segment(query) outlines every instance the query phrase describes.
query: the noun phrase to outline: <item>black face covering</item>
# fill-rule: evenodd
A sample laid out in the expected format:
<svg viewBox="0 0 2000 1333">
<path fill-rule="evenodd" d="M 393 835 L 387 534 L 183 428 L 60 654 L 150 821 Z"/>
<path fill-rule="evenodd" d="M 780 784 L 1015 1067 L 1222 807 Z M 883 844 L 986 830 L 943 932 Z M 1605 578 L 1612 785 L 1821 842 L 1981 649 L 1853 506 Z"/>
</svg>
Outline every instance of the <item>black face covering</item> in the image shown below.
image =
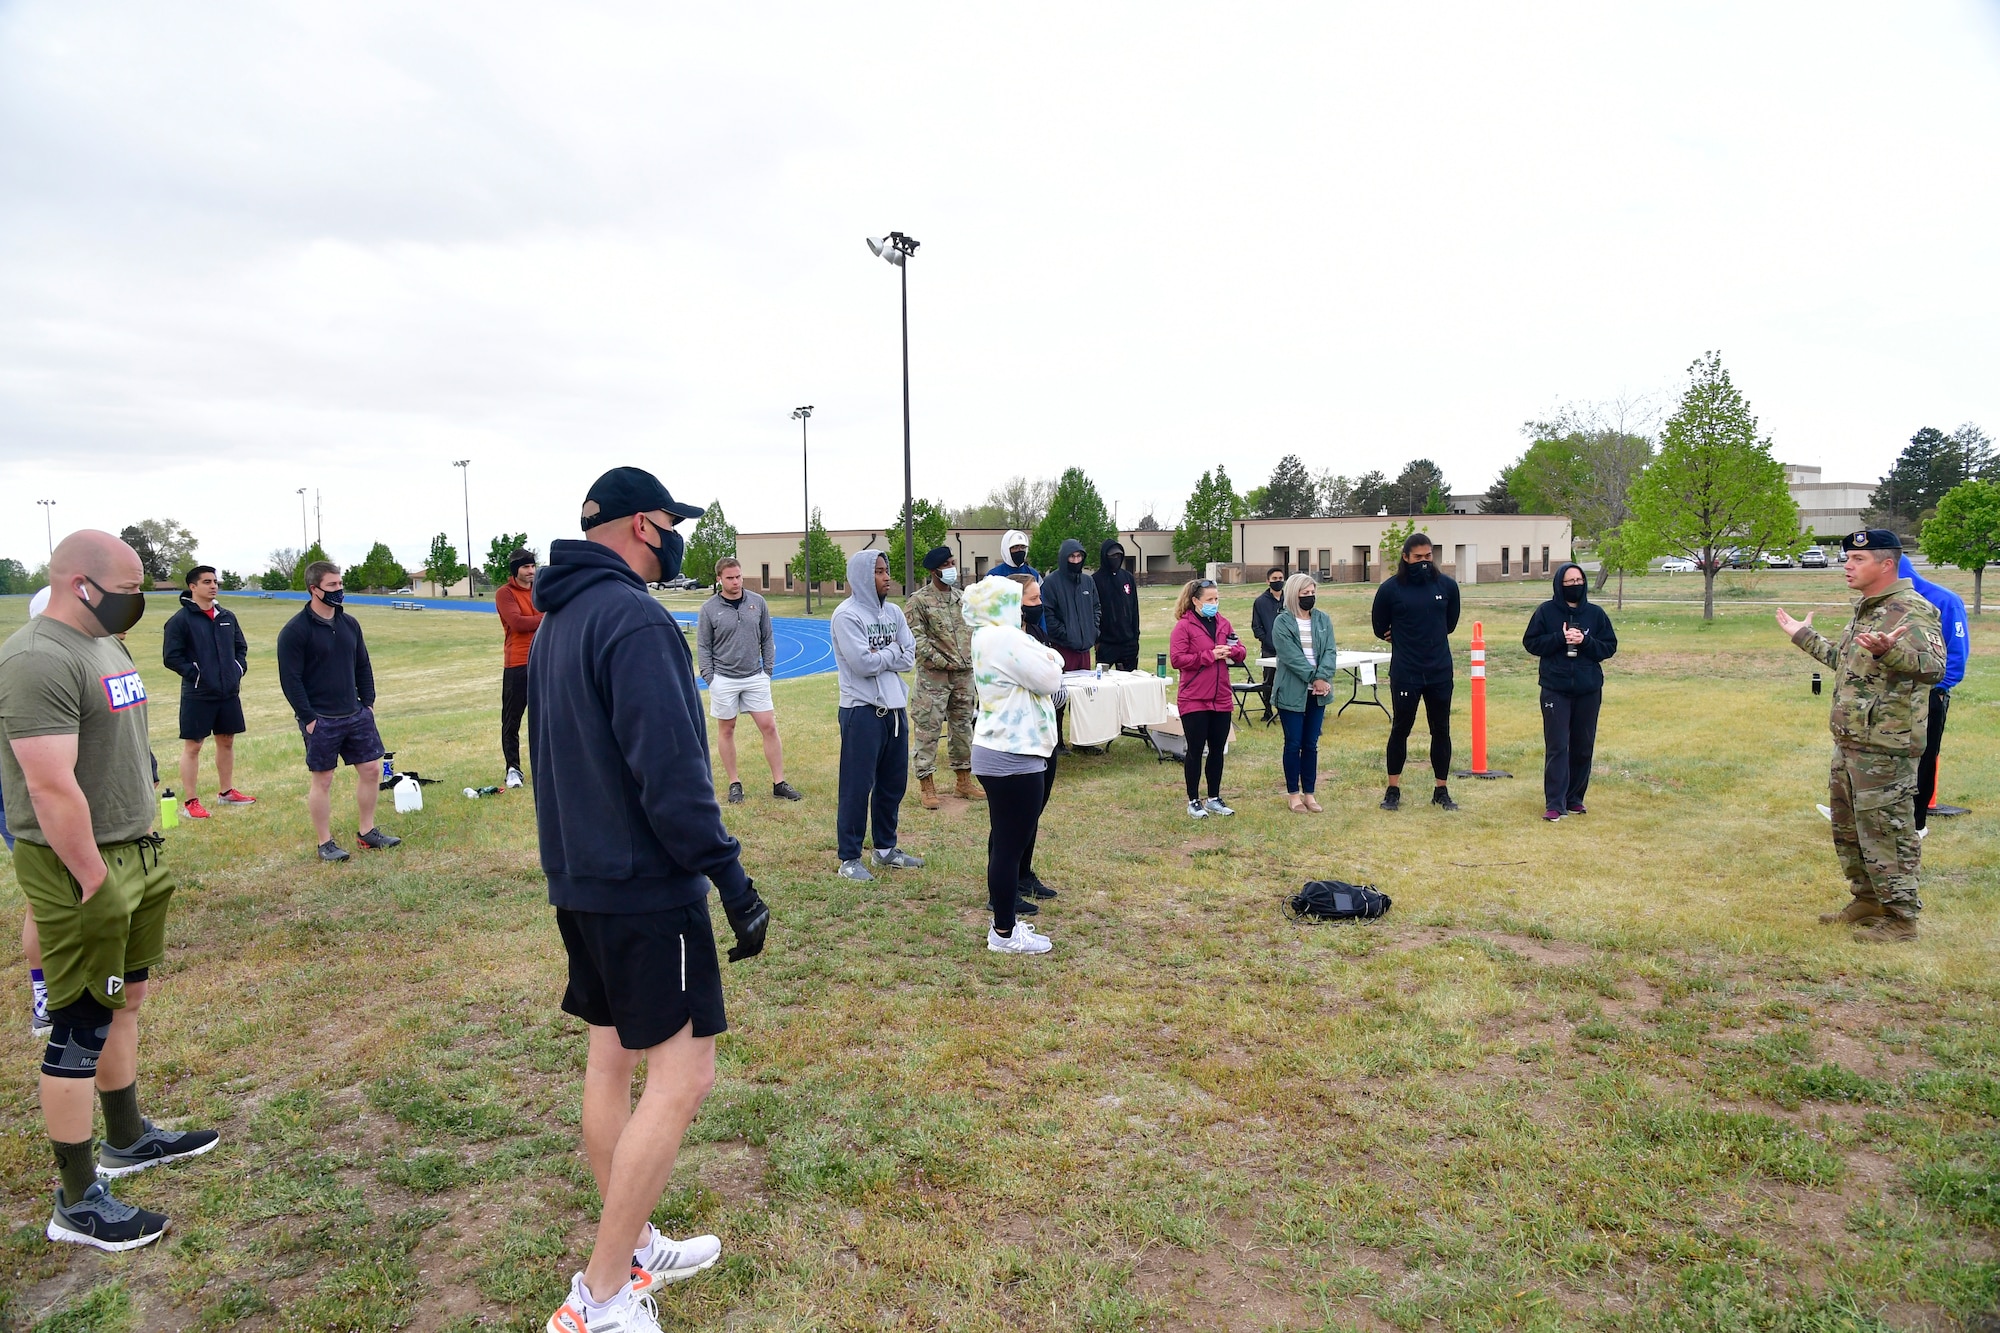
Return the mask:
<svg viewBox="0 0 2000 1333">
<path fill-rule="evenodd" d="M 344 589 L 327 590 L 321 589 L 318 594 L 325 604 L 337 608 L 343 605 L 344 598 Z"/>
<path fill-rule="evenodd" d="M 1405 567 L 1412 579 L 1419 581 L 1428 581 L 1434 576 L 1434 566 L 1432 560 L 1406 562 Z"/>
<path fill-rule="evenodd" d="M 1273 594 L 1281 595 L 1283 588 L 1283 580 L 1270 582 L 1268 586 Z"/>
<path fill-rule="evenodd" d="M 1010 550 L 1010 563 L 1023 566 L 1026 562 L 1027 547 L 1015 547 Z"/>
<path fill-rule="evenodd" d="M 662 536 L 659 544 L 646 543 L 655 554 L 660 566 L 660 581 L 669 581 L 678 577 L 681 571 L 685 546 L 684 540 L 675 528 L 654 526 Z"/>
<path fill-rule="evenodd" d="M 1565 584 L 1562 589 L 1563 600 L 1570 605 L 1580 605 L 1584 599 L 1586 589 L 1584 584 L 1569 585 Z"/>
<path fill-rule="evenodd" d="M 1298 600 L 1299 606 L 1302 611 L 1310 613 L 1316 604 L 1316 594 L 1302 594 Z"/>
<path fill-rule="evenodd" d="M 126 632 L 143 617 L 145 606 L 144 593 L 118 593 L 105 590 L 87 575 L 83 578 L 96 593 L 96 600 L 86 603 L 102 627 L 112 636 Z"/>
<path fill-rule="evenodd" d="M 1105 556 L 1105 567 L 1114 572 L 1122 567 L 1124 559 L 1122 552 L 1113 551 Z"/>
<path fill-rule="evenodd" d="M 1024 631 L 1032 633 L 1041 629 L 1043 622 L 1043 607 L 1039 603 L 1034 606 L 1022 606 L 1022 626 Z"/>
</svg>

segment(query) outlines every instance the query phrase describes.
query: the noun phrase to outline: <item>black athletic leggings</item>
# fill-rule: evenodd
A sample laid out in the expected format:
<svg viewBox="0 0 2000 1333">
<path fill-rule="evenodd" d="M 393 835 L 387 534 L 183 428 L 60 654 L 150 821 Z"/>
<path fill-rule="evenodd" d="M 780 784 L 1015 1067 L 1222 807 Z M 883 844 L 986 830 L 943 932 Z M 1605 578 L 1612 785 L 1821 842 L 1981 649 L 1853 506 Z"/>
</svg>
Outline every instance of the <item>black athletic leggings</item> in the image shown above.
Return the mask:
<svg viewBox="0 0 2000 1333">
<path fill-rule="evenodd" d="M 1450 733 L 1450 712 L 1454 682 L 1446 681 L 1407 689 L 1392 682 L 1392 724 L 1387 744 L 1386 771 L 1390 777 L 1402 774 L 1407 757 L 1407 743 L 1415 722 L 1420 700 L 1427 715 L 1430 732 L 1430 756 L 1435 778 L 1442 782 L 1448 777 L 1452 755 L 1452 743 Z"/>
<path fill-rule="evenodd" d="M 1208 796 L 1219 800 L 1225 760 L 1225 749 L 1230 733 L 1232 713 L 1218 710 L 1198 710 L 1181 713 L 1180 718 L 1186 743 L 1184 774 L 1188 801 L 1200 800 L 1200 783 L 1205 767 Z"/>
<path fill-rule="evenodd" d="M 1927 826 L 1928 810 L 1935 791 L 1939 753 L 1948 715 L 1950 695 L 1948 690 L 1932 686 L 1929 695 L 1929 710 L 1926 743 L 1918 768 L 1918 782 L 1915 806 L 1915 826 L 1921 830 Z"/>
<path fill-rule="evenodd" d="M 1046 803 L 1052 774 L 1031 773 L 1007 776 L 986 776 L 979 779 L 987 794 L 989 826 L 987 881 L 994 931 L 1002 936 L 1012 934 L 1015 925 L 1017 897 L 1024 875 L 1030 871 L 1039 818 Z"/>
</svg>

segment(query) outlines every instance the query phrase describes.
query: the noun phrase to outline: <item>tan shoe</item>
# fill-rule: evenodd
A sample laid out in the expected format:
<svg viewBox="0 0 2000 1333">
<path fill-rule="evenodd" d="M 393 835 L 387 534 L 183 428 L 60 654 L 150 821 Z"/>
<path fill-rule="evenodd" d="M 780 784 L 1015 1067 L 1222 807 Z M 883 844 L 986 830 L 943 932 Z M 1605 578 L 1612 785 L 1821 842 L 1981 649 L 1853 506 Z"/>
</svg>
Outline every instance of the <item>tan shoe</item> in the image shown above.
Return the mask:
<svg viewBox="0 0 2000 1333">
<path fill-rule="evenodd" d="M 1913 919 L 1884 915 L 1865 928 L 1854 931 L 1851 936 L 1856 942 L 1871 943 L 1899 943 L 1915 941 L 1918 937 L 1917 923 Z"/>
<path fill-rule="evenodd" d="M 919 780 L 920 798 L 923 808 L 930 810 L 936 810 L 940 808 L 940 799 L 932 776 L 925 776 Z"/>
<path fill-rule="evenodd" d="M 982 787 L 978 784 L 969 770 L 958 770 L 956 775 L 957 783 L 955 793 L 958 797 L 970 801 L 986 800 L 986 794 Z"/>
<path fill-rule="evenodd" d="M 1818 919 L 1821 924 L 1856 924 L 1887 916 L 1881 904 L 1875 900 L 1857 895 L 1850 902 L 1841 912 L 1820 913 Z"/>
<path fill-rule="evenodd" d="M 1305 798 L 1298 792 L 1288 793 L 1288 803 L 1291 811 L 1297 813 L 1307 813 Z"/>
<path fill-rule="evenodd" d="M 1304 793 L 1303 799 L 1306 809 L 1312 813 L 1322 813 L 1322 807 L 1316 800 L 1314 795 L 1310 793 Z"/>
</svg>

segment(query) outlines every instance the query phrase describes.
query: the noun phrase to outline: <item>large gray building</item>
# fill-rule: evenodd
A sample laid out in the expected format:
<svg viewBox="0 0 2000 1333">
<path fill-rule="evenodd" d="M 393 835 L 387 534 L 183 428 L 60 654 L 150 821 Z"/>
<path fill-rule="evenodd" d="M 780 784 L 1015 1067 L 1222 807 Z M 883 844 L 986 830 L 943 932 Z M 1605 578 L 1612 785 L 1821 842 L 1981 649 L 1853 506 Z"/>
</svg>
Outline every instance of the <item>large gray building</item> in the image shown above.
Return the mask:
<svg viewBox="0 0 2000 1333">
<path fill-rule="evenodd" d="M 1800 509 L 1800 531 L 1828 537 L 1844 534 L 1861 528 L 1863 511 L 1868 508 L 1875 484 L 1867 482 L 1830 482 L 1822 479 L 1822 467 L 1784 463 L 1785 479 L 1792 498 Z"/>
</svg>

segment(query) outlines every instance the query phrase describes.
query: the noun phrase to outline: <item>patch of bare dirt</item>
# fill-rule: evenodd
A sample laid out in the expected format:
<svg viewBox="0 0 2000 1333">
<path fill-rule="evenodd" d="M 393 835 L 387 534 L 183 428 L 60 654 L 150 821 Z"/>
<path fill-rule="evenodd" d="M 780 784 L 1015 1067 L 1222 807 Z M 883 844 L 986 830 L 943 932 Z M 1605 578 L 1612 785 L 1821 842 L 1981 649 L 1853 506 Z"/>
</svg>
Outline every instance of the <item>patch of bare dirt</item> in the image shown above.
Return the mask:
<svg viewBox="0 0 2000 1333">
<path fill-rule="evenodd" d="M 1301 1323 L 1307 1318 L 1303 1303 L 1292 1288 L 1289 1263 L 1280 1255 L 1261 1246 L 1250 1222 L 1224 1219 L 1220 1224 L 1224 1240 L 1199 1254 L 1167 1246 L 1150 1246 L 1139 1254 L 1132 1285 L 1140 1293 L 1169 1305 L 1174 1312 L 1160 1327 L 1170 1333 L 1260 1333 Z"/>
</svg>

